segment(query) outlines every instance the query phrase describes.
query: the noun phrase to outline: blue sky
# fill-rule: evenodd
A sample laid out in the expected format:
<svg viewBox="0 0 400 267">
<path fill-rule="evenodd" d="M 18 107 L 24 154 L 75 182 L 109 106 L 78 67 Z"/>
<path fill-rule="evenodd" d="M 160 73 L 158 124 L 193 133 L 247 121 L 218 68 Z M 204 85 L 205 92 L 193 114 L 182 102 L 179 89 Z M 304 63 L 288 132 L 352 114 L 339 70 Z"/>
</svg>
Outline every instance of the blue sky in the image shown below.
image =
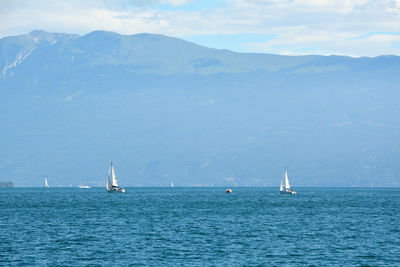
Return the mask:
<svg viewBox="0 0 400 267">
<path fill-rule="evenodd" d="M 363 56 L 400 55 L 400 0 L 231 0 L 108 0 L 89 0 L 83 1 L 73 0 L 63 1 L 31 0 L 22 1 L 16 0 L 0 0 L 0 37 L 27 33 L 36 28 L 53 32 L 62 32 L 84 34 L 94 30 L 107 30 L 125 34 L 132 34 L 146 32 L 174 36 L 203 45 L 216 48 L 223 48 L 243 52 L 258 52 L 291 55 L 310 54 Z"/>
</svg>

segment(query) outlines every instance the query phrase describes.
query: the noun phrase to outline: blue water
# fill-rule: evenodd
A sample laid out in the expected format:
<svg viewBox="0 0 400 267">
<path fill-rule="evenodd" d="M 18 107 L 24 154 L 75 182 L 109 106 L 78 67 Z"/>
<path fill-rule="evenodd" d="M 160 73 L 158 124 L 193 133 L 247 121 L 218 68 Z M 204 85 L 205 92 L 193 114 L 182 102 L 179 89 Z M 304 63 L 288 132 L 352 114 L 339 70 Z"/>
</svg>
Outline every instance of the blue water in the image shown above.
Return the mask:
<svg viewBox="0 0 400 267">
<path fill-rule="evenodd" d="M 126 194 L 108 194 L 103 188 L 83 189 L 65 189 L 13 188 L 0 190 L 0 265 L 69 266 L 95 265 L 102 266 L 132 265 L 143 266 L 211 266 L 278 265 L 297 266 L 306 265 L 325 266 L 329 265 L 352 266 L 366 265 L 379 266 L 400 266 L 400 189 L 332 189 L 298 188 L 298 196 L 280 195 L 277 188 L 233 188 L 233 194 L 224 194 L 224 188 L 127 188 Z"/>
</svg>

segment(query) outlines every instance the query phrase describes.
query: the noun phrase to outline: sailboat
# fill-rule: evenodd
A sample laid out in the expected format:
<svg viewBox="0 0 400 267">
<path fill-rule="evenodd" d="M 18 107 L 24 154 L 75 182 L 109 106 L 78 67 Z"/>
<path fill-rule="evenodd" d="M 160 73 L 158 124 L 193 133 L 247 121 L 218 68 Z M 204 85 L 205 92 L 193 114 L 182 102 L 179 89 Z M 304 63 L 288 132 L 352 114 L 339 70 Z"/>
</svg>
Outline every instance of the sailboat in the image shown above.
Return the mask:
<svg viewBox="0 0 400 267">
<path fill-rule="evenodd" d="M 174 185 L 172 181 L 171 180 L 170 186 L 173 187 L 174 187 Z"/>
<path fill-rule="evenodd" d="M 296 193 L 297 192 L 293 190 L 290 185 L 287 172 L 287 168 L 285 167 L 284 177 L 282 178 L 280 186 L 280 193 L 283 194 L 291 194 L 295 195 Z"/>
<path fill-rule="evenodd" d="M 113 164 L 111 161 L 111 165 L 108 173 L 107 182 L 106 188 L 109 193 L 125 193 L 125 189 L 120 187 L 119 187 Z"/>
<path fill-rule="evenodd" d="M 47 182 L 47 177 L 45 177 L 45 187 L 48 188 L 49 188 L 48 181 Z"/>
</svg>

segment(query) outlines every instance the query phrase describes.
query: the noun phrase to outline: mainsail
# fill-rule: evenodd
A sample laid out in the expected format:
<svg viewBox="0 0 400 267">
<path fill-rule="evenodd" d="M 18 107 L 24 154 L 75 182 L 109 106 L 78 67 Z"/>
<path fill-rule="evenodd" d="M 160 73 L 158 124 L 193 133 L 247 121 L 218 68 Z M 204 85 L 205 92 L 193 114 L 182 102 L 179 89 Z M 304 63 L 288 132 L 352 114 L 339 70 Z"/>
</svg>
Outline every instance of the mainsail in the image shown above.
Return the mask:
<svg viewBox="0 0 400 267">
<path fill-rule="evenodd" d="M 110 181 L 110 174 L 109 176 L 108 174 L 107 181 L 106 189 L 109 190 L 112 188 L 112 185 Z"/>
<path fill-rule="evenodd" d="M 290 189 L 290 185 L 287 172 L 287 170 L 285 167 L 285 189 Z"/>
<path fill-rule="evenodd" d="M 47 182 L 47 177 L 45 177 L 45 187 L 48 188 L 49 188 L 48 181 Z"/>
<path fill-rule="evenodd" d="M 117 187 L 118 187 L 118 183 L 114 168 L 113 164 L 111 162 L 111 175 L 112 183 L 111 181 L 112 186 Z"/>
</svg>

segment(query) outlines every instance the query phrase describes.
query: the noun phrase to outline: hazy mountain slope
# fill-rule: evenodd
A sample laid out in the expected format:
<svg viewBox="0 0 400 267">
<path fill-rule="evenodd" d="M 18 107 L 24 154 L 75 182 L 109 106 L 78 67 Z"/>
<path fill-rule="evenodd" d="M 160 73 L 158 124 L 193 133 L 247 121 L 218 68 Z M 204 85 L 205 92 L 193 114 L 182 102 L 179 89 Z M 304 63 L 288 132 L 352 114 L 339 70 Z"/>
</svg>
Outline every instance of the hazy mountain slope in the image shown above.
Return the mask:
<svg viewBox="0 0 400 267">
<path fill-rule="evenodd" d="M 293 57 L 263 54 L 249 54 L 206 48 L 174 38 L 159 35 L 143 34 L 128 36 L 99 31 L 83 36 L 50 33 L 35 31 L 27 35 L 0 39 L 0 122 L 1 127 L 0 177 L 14 181 L 17 186 L 42 185 L 44 176 L 49 176 L 50 185 L 86 184 L 103 185 L 110 159 L 115 163 L 121 183 L 128 185 L 168 185 L 171 179 L 177 185 L 278 185 L 283 168 L 287 166 L 294 185 L 379 186 L 399 186 L 400 137 L 400 109 L 398 104 L 400 77 L 400 58 L 393 56 L 371 58 L 327 57 L 319 56 Z"/>
</svg>

